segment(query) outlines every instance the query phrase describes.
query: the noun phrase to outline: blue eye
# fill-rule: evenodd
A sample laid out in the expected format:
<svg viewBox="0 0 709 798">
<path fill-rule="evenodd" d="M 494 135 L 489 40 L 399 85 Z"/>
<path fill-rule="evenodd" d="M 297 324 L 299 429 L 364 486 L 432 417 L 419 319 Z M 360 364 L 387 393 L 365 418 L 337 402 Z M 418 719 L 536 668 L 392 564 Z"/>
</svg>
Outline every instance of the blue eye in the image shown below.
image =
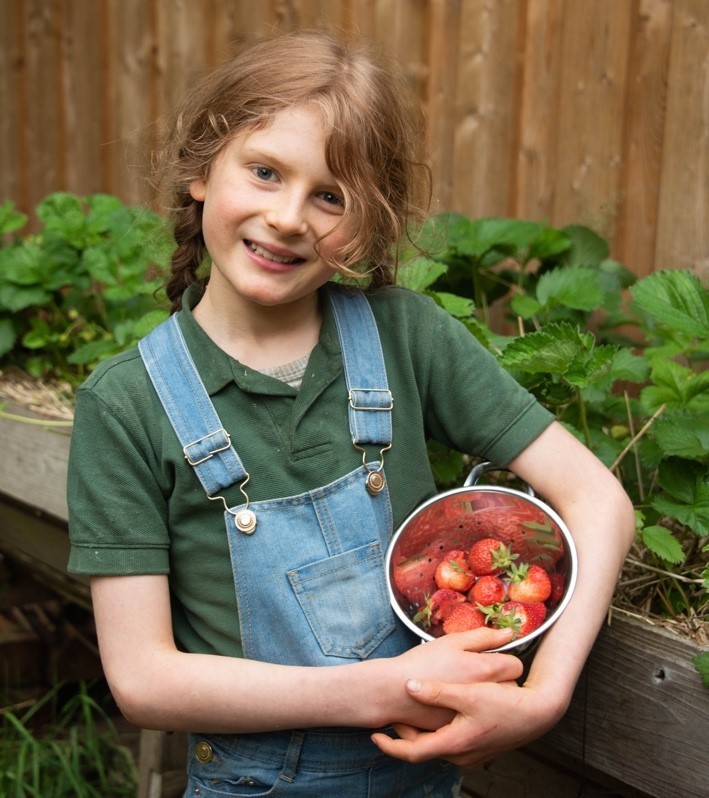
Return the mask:
<svg viewBox="0 0 709 798">
<path fill-rule="evenodd" d="M 263 166 L 256 166 L 252 168 L 254 173 L 259 179 L 266 181 L 272 180 L 276 176 L 273 170 L 267 167 Z"/>
</svg>

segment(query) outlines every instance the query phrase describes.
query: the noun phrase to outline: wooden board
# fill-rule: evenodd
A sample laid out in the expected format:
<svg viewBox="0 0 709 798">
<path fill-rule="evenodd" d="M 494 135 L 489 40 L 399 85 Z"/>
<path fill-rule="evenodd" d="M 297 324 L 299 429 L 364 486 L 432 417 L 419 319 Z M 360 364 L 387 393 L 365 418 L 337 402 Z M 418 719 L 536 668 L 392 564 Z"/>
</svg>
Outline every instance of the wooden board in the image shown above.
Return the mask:
<svg viewBox="0 0 709 798">
<path fill-rule="evenodd" d="M 30 423 L 0 417 L 0 443 L 2 455 L 0 459 L 0 491 L 11 498 L 37 508 L 43 512 L 63 520 L 67 520 L 66 478 L 71 429 L 48 421 L 42 422 L 30 412 L 18 406 L 8 405 L 5 412 L 27 417 Z"/>
<path fill-rule="evenodd" d="M 691 661 L 701 650 L 687 639 L 644 621 L 615 615 L 612 624 L 601 630 L 566 717 L 540 742 L 658 798 L 706 798 L 708 777 L 706 743 L 709 738 L 709 688 L 704 687 Z"/>
</svg>

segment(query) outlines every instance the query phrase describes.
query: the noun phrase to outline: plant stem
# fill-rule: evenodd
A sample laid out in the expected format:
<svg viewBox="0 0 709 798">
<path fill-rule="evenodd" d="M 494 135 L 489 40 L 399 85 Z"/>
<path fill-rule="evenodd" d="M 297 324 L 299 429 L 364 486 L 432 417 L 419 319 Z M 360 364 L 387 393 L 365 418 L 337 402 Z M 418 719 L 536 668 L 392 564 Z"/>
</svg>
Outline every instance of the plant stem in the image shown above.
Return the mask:
<svg viewBox="0 0 709 798">
<path fill-rule="evenodd" d="M 51 420 L 35 419 L 10 413 L 0 410 L 0 417 L 8 420 L 47 427 L 69 427 L 73 426 L 73 421 Z"/>
<path fill-rule="evenodd" d="M 576 396 L 579 408 L 579 418 L 586 445 L 590 450 L 591 446 L 590 430 L 588 426 L 588 422 L 585 404 L 582 397 L 580 388 L 576 388 Z"/>
<path fill-rule="evenodd" d="M 615 470 L 628 452 L 634 447 L 637 441 L 641 438 L 654 422 L 657 417 L 664 411 L 666 404 L 662 404 L 655 412 L 652 416 L 626 446 L 610 467 L 611 471 Z"/>
</svg>

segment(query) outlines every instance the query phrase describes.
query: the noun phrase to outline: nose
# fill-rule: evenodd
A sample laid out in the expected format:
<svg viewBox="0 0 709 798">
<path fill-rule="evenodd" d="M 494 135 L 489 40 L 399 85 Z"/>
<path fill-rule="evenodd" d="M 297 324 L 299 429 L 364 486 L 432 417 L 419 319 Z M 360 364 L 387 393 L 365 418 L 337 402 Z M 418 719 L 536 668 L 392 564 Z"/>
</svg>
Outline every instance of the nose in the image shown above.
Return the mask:
<svg viewBox="0 0 709 798">
<path fill-rule="evenodd" d="M 284 190 L 272 197 L 272 201 L 265 214 L 267 224 L 284 236 L 303 235 L 307 229 L 307 204 L 306 197 L 296 190 Z"/>
</svg>

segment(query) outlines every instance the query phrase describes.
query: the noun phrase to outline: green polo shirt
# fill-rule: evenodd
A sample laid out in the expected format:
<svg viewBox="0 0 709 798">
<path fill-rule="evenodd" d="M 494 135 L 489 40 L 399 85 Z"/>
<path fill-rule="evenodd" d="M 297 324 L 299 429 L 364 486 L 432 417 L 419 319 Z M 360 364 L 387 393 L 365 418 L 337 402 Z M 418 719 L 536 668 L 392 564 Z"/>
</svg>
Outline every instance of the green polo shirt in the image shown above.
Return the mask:
<svg viewBox="0 0 709 798">
<path fill-rule="evenodd" d="M 208 499 L 185 457 L 135 348 L 101 364 L 78 391 L 69 465 L 68 492 L 71 543 L 70 572 L 94 575 L 169 574 L 176 640 L 186 651 L 241 656 L 236 600 L 221 502 Z M 506 465 L 548 426 L 553 417 L 510 377 L 468 331 L 430 299 L 402 288 L 388 288 L 371 295 L 370 301 L 379 329 L 393 402 L 393 447 L 384 457 L 395 530 L 419 503 L 436 493 L 428 462 L 426 441 L 429 436 L 451 447 Z M 300 391 L 243 365 L 218 348 L 196 322 L 190 310 L 199 293 L 190 290 L 178 320 L 207 392 L 250 477 L 245 489 L 251 501 L 295 495 L 326 484 L 362 465 L 362 455 L 353 446 L 347 419 L 347 397 L 338 336 L 330 303 L 323 301 L 323 321 L 319 341 L 311 355 Z M 237 485 L 222 492 L 230 508 L 244 502 Z M 372 447 L 367 459 L 378 459 L 378 451 Z"/>
</svg>

